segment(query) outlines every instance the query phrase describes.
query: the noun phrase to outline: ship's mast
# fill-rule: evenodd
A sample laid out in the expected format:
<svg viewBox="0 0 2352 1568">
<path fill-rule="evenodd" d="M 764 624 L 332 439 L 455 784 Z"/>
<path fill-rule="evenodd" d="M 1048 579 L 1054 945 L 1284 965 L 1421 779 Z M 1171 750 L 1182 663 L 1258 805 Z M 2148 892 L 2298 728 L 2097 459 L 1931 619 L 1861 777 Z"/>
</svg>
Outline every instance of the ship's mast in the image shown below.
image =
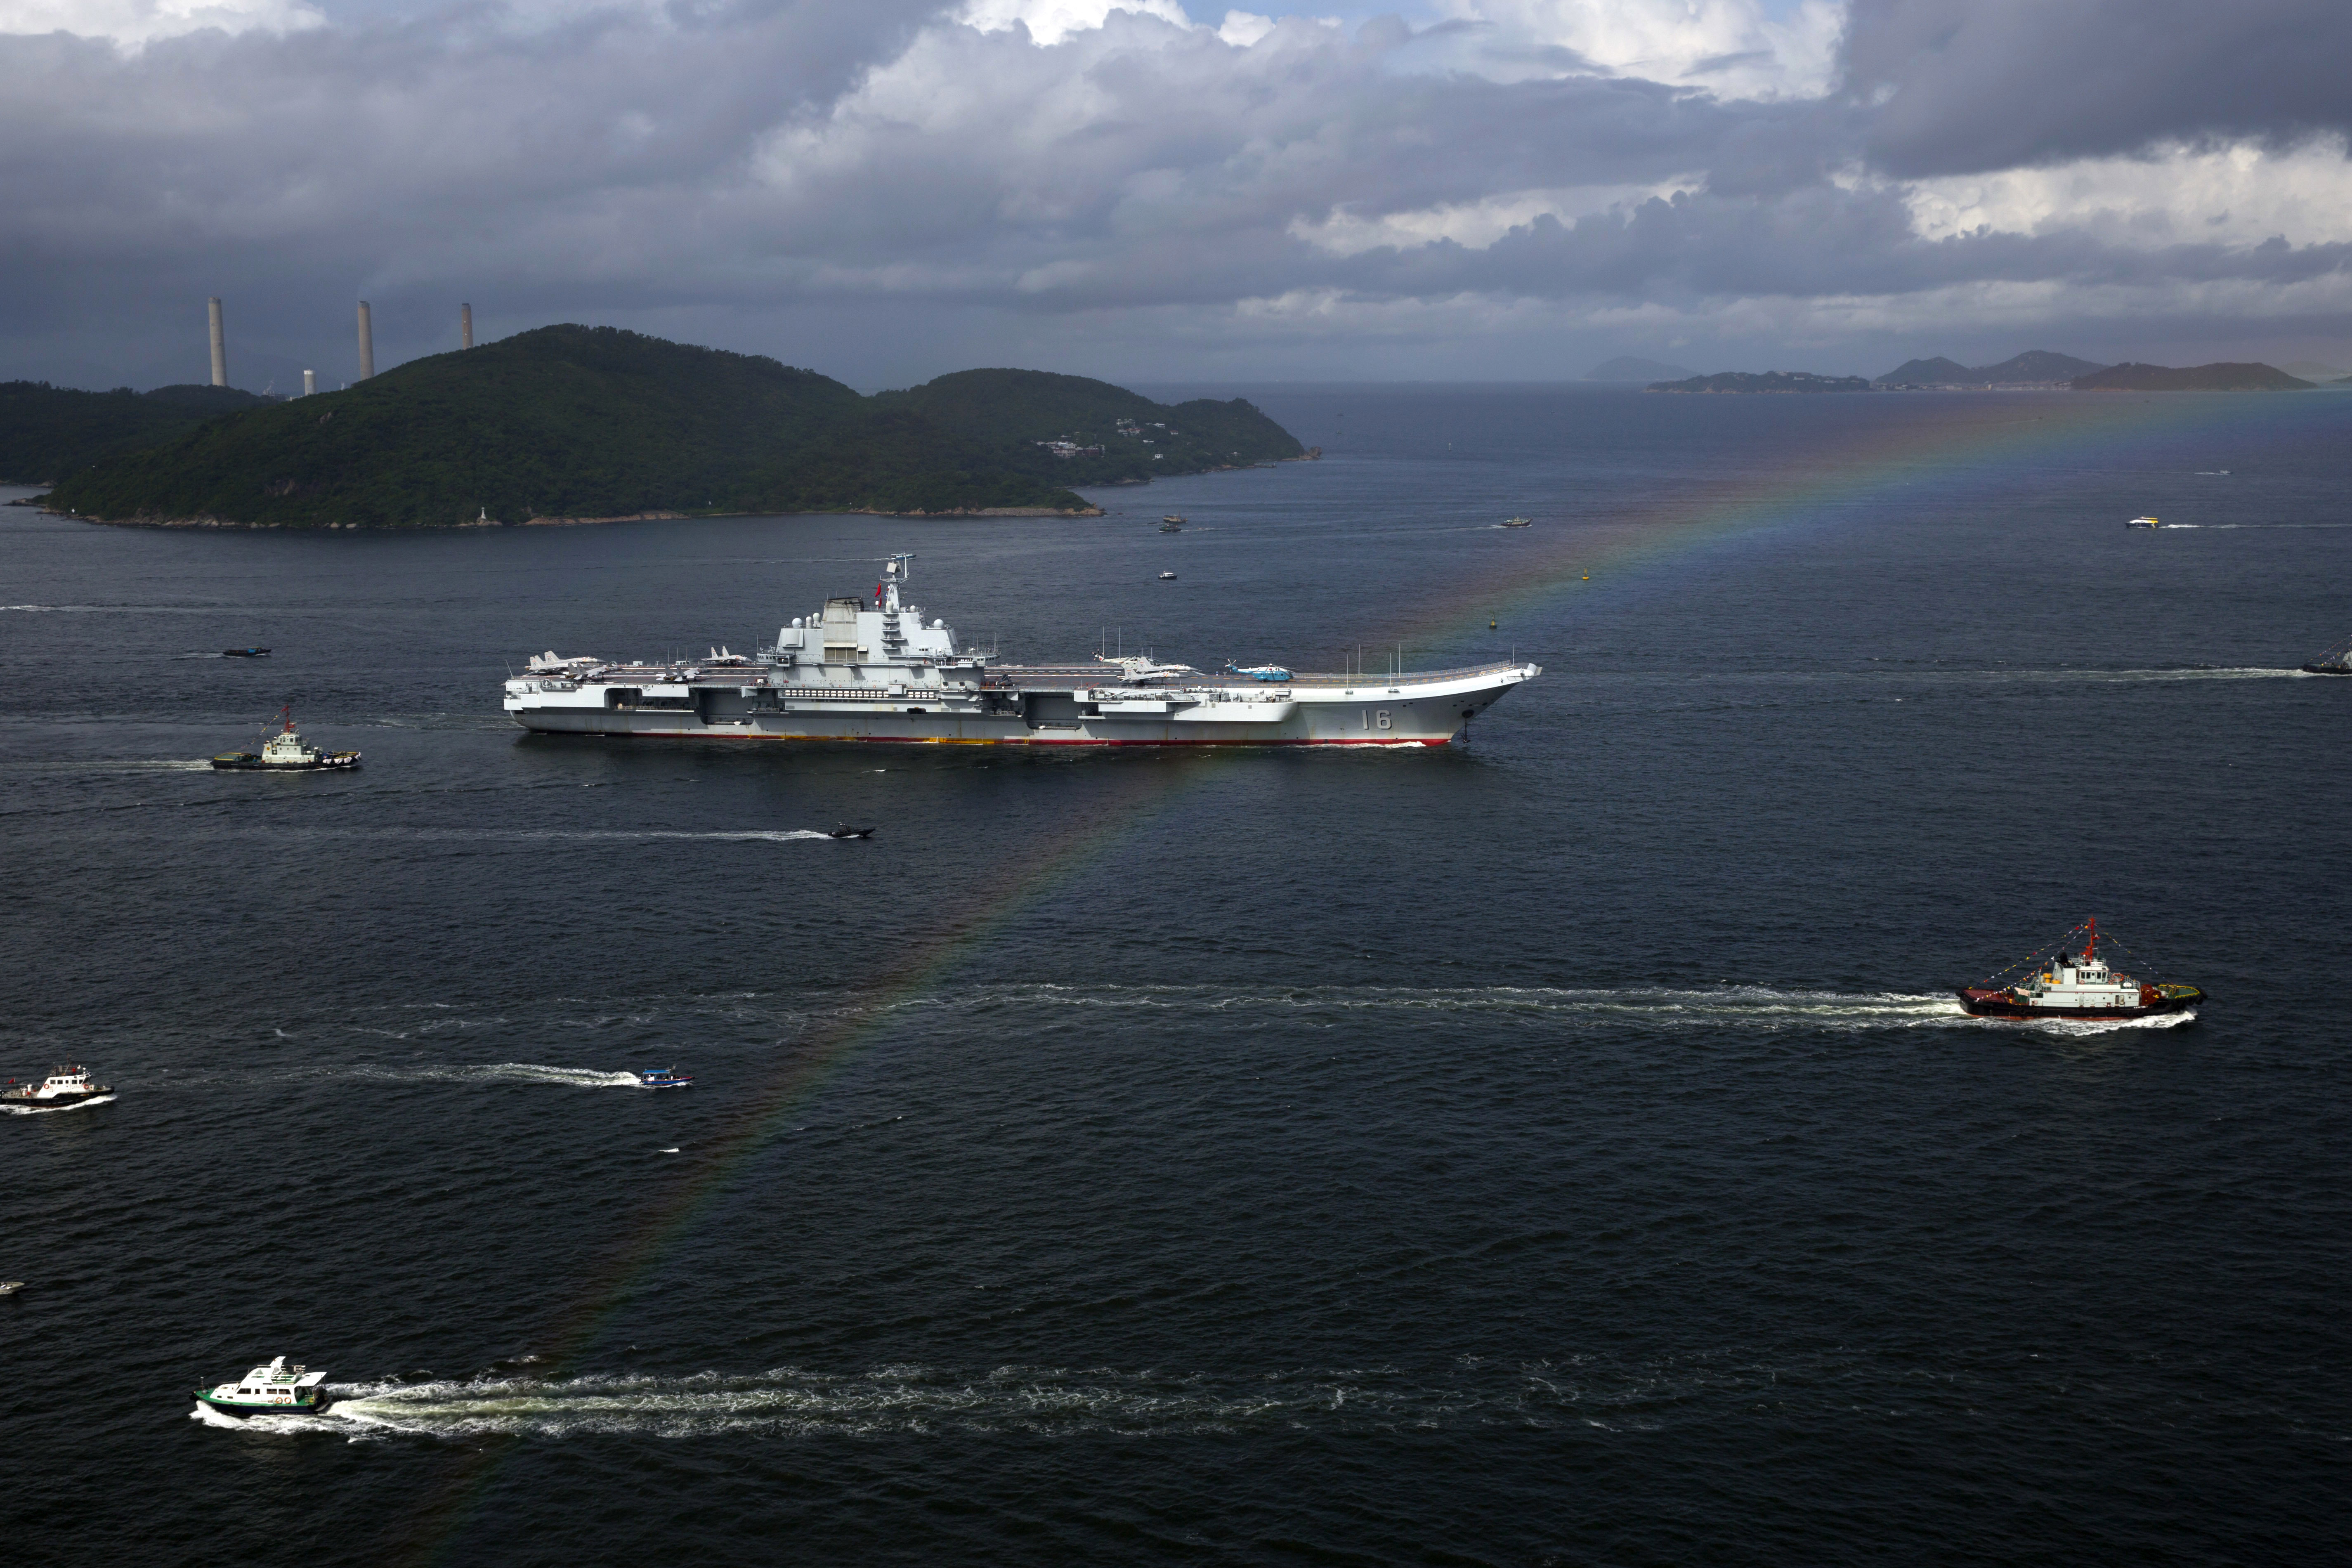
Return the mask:
<svg viewBox="0 0 2352 1568">
<path fill-rule="evenodd" d="M 2086 922 L 2087 932 L 2084 948 L 2083 952 L 2083 960 L 2086 964 L 2095 963 L 2095 952 L 2096 936 L 2095 917 Z"/>
<path fill-rule="evenodd" d="M 911 561 L 915 558 L 913 552 L 900 552 L 888 557 L 886 564 L 885 598 L 883 608 L 891 613 L 898 613 L 901 608 L 899 589 L 909 579 Z"/>
</svg>

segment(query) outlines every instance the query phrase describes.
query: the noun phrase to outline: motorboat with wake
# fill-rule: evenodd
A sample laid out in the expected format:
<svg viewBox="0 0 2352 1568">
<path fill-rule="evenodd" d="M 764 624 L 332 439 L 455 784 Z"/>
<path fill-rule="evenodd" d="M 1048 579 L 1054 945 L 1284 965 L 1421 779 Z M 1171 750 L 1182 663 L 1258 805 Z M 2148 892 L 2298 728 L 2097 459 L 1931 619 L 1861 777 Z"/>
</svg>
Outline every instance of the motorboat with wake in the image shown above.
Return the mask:
<svg viewBox="0 0 2352 1568">
<path fill-rule="evenodd" d="M 57 1110 L 110 1101 L 116 1097 L 113 1087 L 94 1082 L 87 1068 L 77 1065 L 60 1065 L 39 1083 L 10 1084 L 0 1091 L 0 1105 L 16 1111 Z"/>
<path fill-rule="evenodd" d="M 1956 993 L 1965 1012 L 1979 1017 L 2071 1019 L 2080 1021 L 2126 1020 L 2192 1011 L 2205 1001 L 2205 994 L 2195 985 L 2144 981 L 2116 971 L 2097 955 L 2099 936 L 2095 918 L 2066 933 L 2054 954 L 2037 954 L 1995 974 L 1979 985 L 1959 987 Z M 2021 967 L 2029 971 L 2022 979 L 2000 985 L 2003 976 Z M 2077 936 L 2082 940 L 2079 952 L 2073 946 Z"/>
<path fill-rule="evenodd" d="M 331 1400 L 322 1386 L 328 1373 L 309 1371 L 299 1363 L 289 1366 L 281 1354 L 266 1365 L 254 1367 L 243 1378 L 193 1391 L 200 1407 L 241 1419 L 259 1414 L 314 1414 L 326 1408 Z"/>
<path fill-rule="evenodd" d="M 354 769 L 360 765 L 362 754 L 357 752 L 323 752 L 307 745 L 299 734 L 289 706 L 280 709 L 277 718 L 282 721 L 282 729 L 268 735 L 260 752 L 240 752 L 217 754 L 210 760 L 214 769 L 235 771 L 317 771 Z"/>
<path fill-rule="evenodd" d="M 2153 516 L 2142 515 L 2127 521 L 2126 527 L 2133 529 L 2146 529 L 2154 530 L 2161 527 L 2159 520 Z"/>
<path fill-rule="evenodd" d="M 690 1088 L 695 1080 L 690 1075 L 681 1074 L 674 1068 L 638 1069 L 640 1087 L 656 1089 L 679 1089 Z"/>
<path fill-rule="evenodd" d="M 836 840 L 870 839 L 876 831 L 874 826 L 856 826 L 845 824 L 839 824 L 827 832 L 826 836 Z"/>
</svg>

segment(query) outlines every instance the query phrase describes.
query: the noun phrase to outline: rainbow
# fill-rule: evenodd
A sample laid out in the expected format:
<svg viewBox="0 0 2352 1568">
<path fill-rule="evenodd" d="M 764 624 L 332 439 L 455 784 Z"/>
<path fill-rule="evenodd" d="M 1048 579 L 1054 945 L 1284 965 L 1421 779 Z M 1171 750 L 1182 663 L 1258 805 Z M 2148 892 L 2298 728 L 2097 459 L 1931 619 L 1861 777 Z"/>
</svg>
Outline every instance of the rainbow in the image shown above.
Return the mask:
<svg viewBox="0 0 2352 1568">
<path fill-rule="evenodd" d="M 1465 645 L 1493 642 L 1486 622 L 1525 625 L 1551 602 L 1637 584 L 1647 568 L 1685 561 L 1727 546 L 1837 526 L 1852 510 L 1909 486 L 1917 489 L 1916 505 L 1933 510 L 1938 491 L 1975 490 L 2032 458 L 2068 452 L 2106 466 L 2178 472 L 2183 435 L 2210 432 L 2235 448 L 2289 425 L 2281 415 L 2337 419 L 2352 412 L 2352 397 L 2259 394 L 2126 395 L 2071 393 L 2020 395 L 1970 394 L 1938 398 L 1933 425 L 1906 422 L 1880 431 L 1847 434 L 1827 447 L 1812 447 L 1737 478 L 1686 482 L 1651 506 L 1570 529 L 1545 527 L 1514 536 L 1529 546 L 1380 633 L 1381 643 L 1402 643 L 1409 653 L 1451 659 Z"/>
<path fill-rule="evenodd" d="M 1391 628 L 1391 638 L 1422 652 L 1490 637 L 1485 621 L 1521 616 L 1580 591 L 1606 591 L 1658 566 L 1740 541 L 1761 541 L 1791 530 L 1831 528 L 1860 504 L 1923 481 L 1948 487 L 1997 473 L 2022 458 L 2072 449 L 2107 463 L 2178 467 L 2168 445 L 2195 425 L 2242 426 L 2312 400 L 2248 395 L 2126 398 L 2084 395 L 1954 401 L 1932 427 L 1912 425 L 1791 456 L 1742 478 L 1692 484 L 1651 508 L 1542 539 L 1532 570 L 1524 552 L 1443 596 L 1436 607 Z M 562 1377 L 595 1347 L 607 1325 L 789 1120 L 885 1031 L 895 1010 L 935 986 L 993 933 L 1223 770 L 1223 756 L 1140 757 L 1047 855 L 1015 867 L 978 890 L 939 932 L 917 947 L 751 1095 L 732 1121 L 581 1284 L 577 1300 L 549 1330 L 544 1376 Z M 500 1458 L 522 1439 L 505 1436 L 480 1445 L 420 1518 L 409 1557 L 429 1563 L 452 1542 L 494 1480 Z M 2352 412 L 2351 397 L 2328 405 Z"/>
</svg>

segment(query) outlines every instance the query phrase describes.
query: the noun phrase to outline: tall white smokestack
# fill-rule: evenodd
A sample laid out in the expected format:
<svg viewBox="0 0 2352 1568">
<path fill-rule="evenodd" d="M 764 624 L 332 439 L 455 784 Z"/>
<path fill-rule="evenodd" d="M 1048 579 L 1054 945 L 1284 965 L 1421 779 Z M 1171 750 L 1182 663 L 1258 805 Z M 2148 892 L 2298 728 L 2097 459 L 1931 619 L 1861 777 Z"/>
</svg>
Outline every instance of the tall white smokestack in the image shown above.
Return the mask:
<svg viewBox="0 0 2352 1568">
<path fill-rule="evenodd" d="M 370 305 L 365 301 L 360 301 L 357 310 L 357 324 L 359 356 L 359 379 L 371 379 L 374 374 Z"/>
<path fill-rule="evenodd" d="M 223 302 L 219 297 L 211 297 L 208 301 L 210 331 L 211 364 L 211 384 L 217 387 L 227 386 Z"/>
<path fill-rule="evenodd" d="M 306 369 L 303 373 L 303 396 L 314 395 L 317 390 L 315 370 Z"/>
<path fill-rule="evenodd" d="M 469 349 L 475 346 L 472 314 L 470 303 L 461 303 L 461 348 Z"/>
</svg>

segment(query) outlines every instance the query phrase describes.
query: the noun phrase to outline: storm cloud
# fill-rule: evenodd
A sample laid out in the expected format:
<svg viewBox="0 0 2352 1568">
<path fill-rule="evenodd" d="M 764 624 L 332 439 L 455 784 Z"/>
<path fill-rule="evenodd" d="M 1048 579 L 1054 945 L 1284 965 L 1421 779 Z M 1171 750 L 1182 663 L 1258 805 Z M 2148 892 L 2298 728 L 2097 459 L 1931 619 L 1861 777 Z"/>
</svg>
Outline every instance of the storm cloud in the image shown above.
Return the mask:
<svg viewBox="0 0 2352 1568">
<path fill-rule="evenodd" d="M 1018 363 L 1135 379 L 1228 376 L 1570 374 L 1614 351 L 1717 363 L 1876 370 L 1917 352 L 1995 359 L 2027 345 L 2139 359 L 2352 354 L 2352 223 L 2344 92 L 2323 68 L 2352 37 L 2335 9 L 2273 1 L 2233 8 L 1943 0 L 1448 0 L 1423 15 L 1328 18 L 1230 12 L 1195 21 L 1172 0 L 1113 10 L 1097 0 L 613 5 L 569 0 L 427 8 L 314 8 L 286 0 L 0 0 L 0 173 L 9 197 L 0 372 L 94 384 L 191 379 L 201 369 L 203 297 L 229 300 L 234 380 L 255 387 L 318 361 L 343 374 L 352 300 L 376 304 L 381 363 L 451 345 L 459 299 L 494 332 L 563 319 L 606 321 L 810 363 L 870 387 L 978 363 Z"/>
</svg>

